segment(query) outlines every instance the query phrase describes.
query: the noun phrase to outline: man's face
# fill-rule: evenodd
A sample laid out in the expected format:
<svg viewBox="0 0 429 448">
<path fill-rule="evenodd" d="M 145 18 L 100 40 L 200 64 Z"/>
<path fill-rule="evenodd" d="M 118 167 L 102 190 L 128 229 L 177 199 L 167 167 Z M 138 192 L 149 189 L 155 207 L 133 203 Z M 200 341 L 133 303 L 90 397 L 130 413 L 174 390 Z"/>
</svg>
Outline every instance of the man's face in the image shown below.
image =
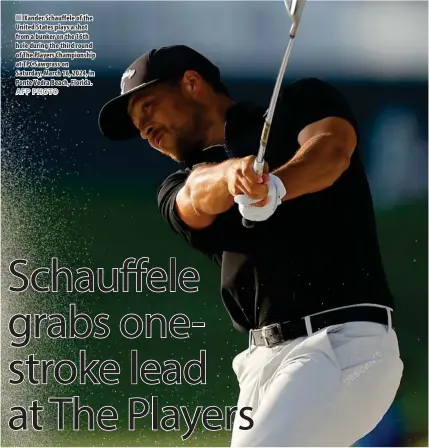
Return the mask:
<svg viewBox="0 0 429 448">
<path fill-rule="evenodd" d="M 142 138 L 147 139 L 151 146 L 177 161 L 184 161 L 189 154 L 196 150 L 203 149 L 204 135 L 204 107 L 186 94 L 180 86 L 166 83 L 156 83 L 140 92 L 136 92 L 129 100 L 128 112 L 134 124 L 139 131 Z"/>
</svg>

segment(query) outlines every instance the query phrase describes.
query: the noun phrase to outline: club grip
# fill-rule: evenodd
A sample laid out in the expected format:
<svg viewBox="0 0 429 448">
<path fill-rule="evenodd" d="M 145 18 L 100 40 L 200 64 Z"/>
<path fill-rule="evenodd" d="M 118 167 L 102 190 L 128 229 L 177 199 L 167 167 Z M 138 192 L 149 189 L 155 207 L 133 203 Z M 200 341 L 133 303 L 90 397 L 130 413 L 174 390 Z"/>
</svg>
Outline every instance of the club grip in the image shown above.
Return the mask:
<svg viewBox="0 0 429 448">
<path fill-rule="evenodd" d="M 265 162 L 263 159 L 262 162 L 258 162 L 258 161 L 256 158 L 253 165 L 253 170 L 257 175 L 262 176 L 265 164 Z"/>
<path fill-rule="evenodd" d="M 262 175 L 263 173 L 265 162 L 263 159 L 261 163 L 257 161 L 259 160 L 255 159 L 253 167 L 254 172 L 259 175 Z M 243 217 L 242 219 L 242 223 L 243 227 L 248 228 L 253 228 L 256 222 L 248 220 L 247 219 Z"/>
</svg>

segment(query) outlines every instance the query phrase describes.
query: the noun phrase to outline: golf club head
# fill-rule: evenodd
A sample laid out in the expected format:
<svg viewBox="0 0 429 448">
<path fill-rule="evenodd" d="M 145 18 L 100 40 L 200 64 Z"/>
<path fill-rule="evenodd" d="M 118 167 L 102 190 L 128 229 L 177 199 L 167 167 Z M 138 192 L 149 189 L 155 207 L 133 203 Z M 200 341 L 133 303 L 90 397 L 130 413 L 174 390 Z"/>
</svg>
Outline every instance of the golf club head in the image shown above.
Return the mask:
<svg viewBox="0 0 429 448">
<path fill-rule="evenodd" d="M 304 7 L 307 0 L 284 0 L 285 6 L 288 13 L 293 23 L 291 28 L 290 35 L 294 37 L 298 29 Z"/>
</svg>

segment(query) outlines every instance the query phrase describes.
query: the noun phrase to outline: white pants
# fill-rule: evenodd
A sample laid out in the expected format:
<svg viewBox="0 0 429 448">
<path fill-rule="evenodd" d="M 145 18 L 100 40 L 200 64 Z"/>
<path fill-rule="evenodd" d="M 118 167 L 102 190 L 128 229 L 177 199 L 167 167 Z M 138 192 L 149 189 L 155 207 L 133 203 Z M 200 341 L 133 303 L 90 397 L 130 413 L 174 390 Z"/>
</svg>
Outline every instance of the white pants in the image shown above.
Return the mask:
<svg viewBox="0 0 429 448">
<path fill-rule="evenodd" d="M 394 330 L 383 325 L 369 322 L 353 322 L 326 328 L 308 337 L 302 337 L 271 348 L 254 347 L 239 354 L 233 359 L 233 369 L 237 376 L 240 388 L 238 409 L 248 406 L 252 408 L 251 417 L 255 425 L 249 430 L 238 429 L 240 425 L 248 428 L 249 422 L 241 419 L 237 409 L 233 430 L 231 446 L 305 446 L 310 447 L 331 446 L 350 446 L 374 429 L 388 410 L 394 399 L 402 377 L 403 367 L 399 352 L 397 337 Z"/>
</svg>

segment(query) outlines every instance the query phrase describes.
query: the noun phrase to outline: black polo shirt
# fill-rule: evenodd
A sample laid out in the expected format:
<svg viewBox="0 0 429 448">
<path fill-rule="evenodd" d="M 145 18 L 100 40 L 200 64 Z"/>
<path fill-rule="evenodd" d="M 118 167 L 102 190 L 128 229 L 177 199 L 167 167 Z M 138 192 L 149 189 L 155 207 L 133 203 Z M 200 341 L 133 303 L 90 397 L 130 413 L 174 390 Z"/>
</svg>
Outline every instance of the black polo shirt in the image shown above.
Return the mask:
<svg viewBox="0 0 429 448">
<path fill-rule="evenodd" d="M 378 242 L 371 194 L 358 149 L 354 153 L 349 167 L 331 187 L 316 193 L 304 195 L 281 204 L 273 216 L 249 229 L 243 227 L 237 206 L 218 216 L 212 225 L 203 230 L 192 230 L 180 219 L 175 210 L 175 198 L 195 164 L 207 162 L 220 162 L 231 157 L 243 157 L 257 154 L 265 110 L 249 104 L 239 103 L 227 110 L 225 129 L 225 144 L 208 148 L 187 161 L 187 167 L 167 177 L 158 190 L 158 203 L 161 214 L 175 232 L 183 236 L 190 245 L 213 259 L 221 268 L 221 295 L 236 329 L 243 331 L 277 322 L 282 322 L 335 307 L 359 303 L 372 303 L 393 306 L 393 300 L 384 274 Z M 265 157 L 271 171 L 281 166 L 291 159 L 299 147 L 297 140 L 299 132 L 309 124 L 330 116 L 346 118 L 357 130 L 355 119 L 346 101 L 334 87 L 317 79 L 311 78 L 301 80 L 284 88 L 278 102 Z"/>
</svg>

